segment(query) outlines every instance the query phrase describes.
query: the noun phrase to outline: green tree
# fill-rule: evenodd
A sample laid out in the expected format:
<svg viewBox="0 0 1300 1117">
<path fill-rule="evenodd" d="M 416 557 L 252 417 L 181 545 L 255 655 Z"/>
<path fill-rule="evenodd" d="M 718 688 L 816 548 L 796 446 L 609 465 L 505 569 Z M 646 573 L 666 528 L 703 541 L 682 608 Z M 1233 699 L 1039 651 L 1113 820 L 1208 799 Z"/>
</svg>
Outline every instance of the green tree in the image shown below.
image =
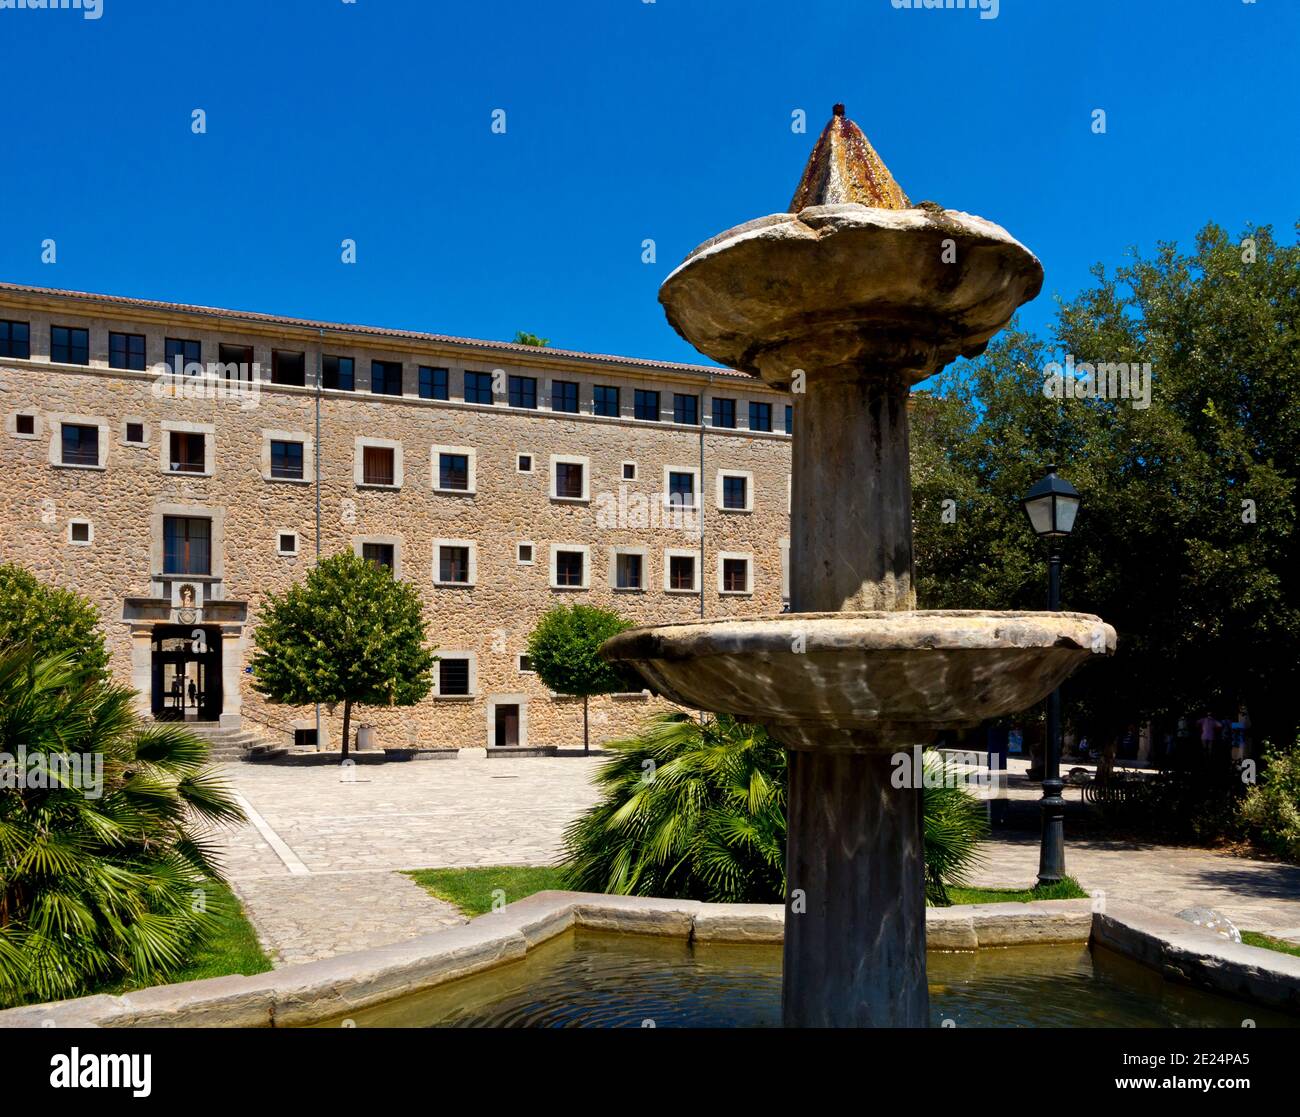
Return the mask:
<svg viewBox="0 0 1300 1117">
<path fill-rule="evenodd" d="M 1013 328 L 998 338 L 981 359 L 948 369 L 931 394 L 917 393 L 913 410 L 913 473 L 917 572 L 921 603 L 928 608 L 1043 608 L 1046 547 L 1032 535 L 1017 502 L 1050 461 L 1082 492 L 1083 510 L 1064 550 L 1063 607 L 1098 614 L 1118 628 L 1118 653 L 1079 672 L 1064 686 L 1067 714 L 1096 740 L 1116 736 L 1126 724 L 1154 717 L 1168 729 L 1176 718 L 1212 706 L 1221 716 L 1246 704 L 1257 735 L 1280 743 L 1295 740 L 1300 709 L 1290 698 L 1300 686 L 1300 563 L 1295 504 L 1300 441 L 1300 247 L 1278 245 L 1269 228 L 1248 228 L 1236 239 L 1210 224 L 1187 254 L 1168 244 L 1110 275 L 1098 267 L 1092 287 L 1061 306 L 1053 334 L 1047 341 Z M 1044 396 L 1044 367 L 1069 355 L 1077 362 L 1151 364 L 1151 406 L 1133 406 L 1131 399 L 1057 399 Z"/>
<path fill-rule="evenodd" d="M 602 799 L 568 827 L 565 837 L 565 884 L 578 890 L 726 902 L 781 903 L 785 898 L 786 753 L 763 728 L 722 715 L 701 719 L 677 711 L 653 718 L 632 738 L 606 744 L 613 755 L 596 776 Z M 947 903 L 947 887 L 962 883 L 966 872 L 978 859 L 978 846 L 987 833 L 983 805 L 960 786 L 932 778 L 923 792 L 925 878 L 927 898 L 933 903 Z M 927 771 L 943 765 L 939 758 L 926 754 Z"/>
<path fill-rule="evenodd" d="M 389 569 L 345 551 L 320 561 L 302 582 L 295 584 L 283 596 L 268 593 L 261 621 L 254 634 L 255 650 L 251 660 L 254 688 L 272 701 L 298 705 L 343 703 L 342 755 L 345 760 L 349 752 L 351 716 L 354 705 L 410 706 L 422 700 L 431 690 L 433 665 L 437 657 L 427 648 L 422 603 L 414 587 L 393 578 Z"/>
<path fill-rule="evenodd" d="M 75 592 L 45 585 L 23 568 L 12 564 L 0 564 L 0 648 L 17 643 L 29 643 L 38 657 L 67 653 L 88 672 L 106 678 L 108 659 L 97 611 L 89 601 Z"/>
<path fill-rule="evenodd" d="M 583 697 L 584 752 L 589 752 L 589 696 L 641 688 L 641 683 L 625 669 L 606 661 L 599 653 L 600 644 L 631 626 L 613 612 L 586 605 L 559 606 L 544 615 L 530 635 L 528 643 L 528 655 L 533 669 L 544 684 L 554 692 Z"/>
<path fill-rule="evenodd" d="M 134 691 L 106 682 L 70 653 L 38 657 L 27 644 L 0 651 L 0 751 L 8 755 L 0 767 L 0 1006 L 77 996 L 107 982 L 127 977 L 147 985 L 182 968 L 228 913 L 210 899 L 206 884 L 221 879 L 207 834 L 215 826 L 242 821 L 243 815 L 228 790 L 207 765 L 208 745 L 178 725 L 144 722 L 134 713 Z"/>
<path fill-rule="evenodd" d="M 541 337 L 535 334 L 523 331 L 517 331 L 513 340 L 514 344 L 536 347 L 547 347 L 550 339 Z"/>
</svg>

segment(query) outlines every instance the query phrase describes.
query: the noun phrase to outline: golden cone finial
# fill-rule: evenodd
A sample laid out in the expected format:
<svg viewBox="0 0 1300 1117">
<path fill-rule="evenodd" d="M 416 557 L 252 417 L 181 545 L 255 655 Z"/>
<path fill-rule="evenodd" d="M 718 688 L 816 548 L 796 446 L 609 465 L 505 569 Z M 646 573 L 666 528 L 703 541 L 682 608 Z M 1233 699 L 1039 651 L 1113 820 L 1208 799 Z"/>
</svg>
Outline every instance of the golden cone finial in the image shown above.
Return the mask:
<svg viewBox="0 0 1300 1117">
<path fill-rule="evenodd" d="M 809 206 L 846 203 L 858 203 L 869 207 L 898 210 L 910 208 L 909 200 L 858 126 L 846 117 L 844 104 L 835 104 L 832 117 L 815 145 L 788 210 L 793 214 Z"/>
</svg>

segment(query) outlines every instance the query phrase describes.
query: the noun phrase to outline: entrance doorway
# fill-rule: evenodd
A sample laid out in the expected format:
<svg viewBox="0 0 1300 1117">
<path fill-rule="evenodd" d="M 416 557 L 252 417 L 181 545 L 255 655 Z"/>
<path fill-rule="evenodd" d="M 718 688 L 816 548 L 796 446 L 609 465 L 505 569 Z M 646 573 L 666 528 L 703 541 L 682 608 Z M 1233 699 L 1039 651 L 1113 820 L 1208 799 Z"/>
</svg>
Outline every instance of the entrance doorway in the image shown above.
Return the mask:
<svg viewBox="0 0 1300 1117">
<path fill-rule="evenodd" d="M 167 625 L 155 627 L 152 640 L 152 711 L 155 719 L 170 721 L 218 721 L 223 707 L 221 640 L 221 630 L 213 626 L 187 626 Z"/>
<path fill-rule="evenodd" d="M 515 747 L 519 745 L 520 708 L 518 704 L 499 704 L 494 707 L 494 744 L 498 747 Z"/>
</svg>

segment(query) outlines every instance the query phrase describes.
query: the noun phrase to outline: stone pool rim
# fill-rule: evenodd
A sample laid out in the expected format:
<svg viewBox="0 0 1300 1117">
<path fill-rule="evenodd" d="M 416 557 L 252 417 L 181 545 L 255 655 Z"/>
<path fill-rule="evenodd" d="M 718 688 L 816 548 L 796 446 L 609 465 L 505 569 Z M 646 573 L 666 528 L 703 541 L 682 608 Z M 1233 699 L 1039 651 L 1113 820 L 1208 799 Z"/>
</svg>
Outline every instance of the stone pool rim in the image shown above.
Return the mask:
<svg viewBox="0 0 1300 1117">
<path fill-rule="evenodd" d="M 523 958 L 529 950 L 575 927 L 619 933 L 677 937 L 701 943 L 781 943 L 784 936 L 783 905 L 716 904 L 693 901 L 550 891 L 538 893 L 458 926 L 401 942 L 251 976 L 228 976 L 149 988 L 121 995 L 97 995 L 0 1011 L 0 1027 L 295 1027 L 327 1021 Z M 927 950 L 965 950 L 1092 941 L 1143 964 L 1170 980 L 1300 1014 L 1300 957 L 1230 942 L 1218 934 L 1137 905 L 1085 899 L 953 906 L 926 910 Z"/>
</svg>

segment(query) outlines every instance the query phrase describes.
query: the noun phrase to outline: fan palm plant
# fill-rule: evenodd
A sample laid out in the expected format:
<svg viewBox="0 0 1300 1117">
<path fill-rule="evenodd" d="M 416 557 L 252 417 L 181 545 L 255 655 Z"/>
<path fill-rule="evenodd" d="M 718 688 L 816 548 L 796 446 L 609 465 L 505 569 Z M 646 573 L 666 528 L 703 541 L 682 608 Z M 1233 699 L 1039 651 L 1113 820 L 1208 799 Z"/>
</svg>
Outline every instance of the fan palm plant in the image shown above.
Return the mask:
<svg viewBox="0 0 1300 1117">
<path fill-rule="evenodd" d="M 701 720 L 678 712 L 652 718 L 637 736 L 604 745 L 613 754 L 596 775 L 603 797 L 592 809 L 572 823 L 565 833 L 565 885 L 579 890 L 728 902 L 780 902 L 785 898 L 785 750 L 761 728 L 723 715 Z M 927 756 L 928 782 L 945 784 L 924 790 L 925 878 L 927 898 L 931 903 L 947 903 L 947 886 L 957 884 L 978 858 L 978 845 L 987 832 L 982 805 L 961 787 L 941 778 L 948 770 L 939 758 Z"/>
<path fill-rule="evenodd" d="M 28 645 L 0 650 L 0 1006 L 68 997 L 120 979 L 149 984 L 180 968 L 224 915 L 207 901 L 206 883 L 220 878 L 209 836 L 211 827 L 242 820 L 241 809 L 207 764 L 207 744 L 176 724 L 144 724 L 133 710 L 134 691 L 104 681 L 69 654 L 38 656 Z"/>
</svg>

